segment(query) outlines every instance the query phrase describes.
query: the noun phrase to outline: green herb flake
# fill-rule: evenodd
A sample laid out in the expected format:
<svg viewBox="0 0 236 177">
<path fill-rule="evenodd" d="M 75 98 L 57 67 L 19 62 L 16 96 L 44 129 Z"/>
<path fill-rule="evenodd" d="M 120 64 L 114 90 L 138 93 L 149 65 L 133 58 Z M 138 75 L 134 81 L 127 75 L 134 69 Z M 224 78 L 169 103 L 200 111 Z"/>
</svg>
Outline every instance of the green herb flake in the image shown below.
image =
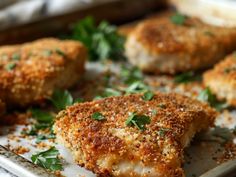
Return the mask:
<svg viewBox="0 0 236 177">
<path fill-rule="evenodd" d="M 43 123 L 50 123 L 52 122 L 54 118 L 50 113 L 37 109 L 31 109 L 32 116 L 37 119 L 38 122 Z"/>
<path fill-rule="evenodd" d="M 170 17 L 171 22 L 177 25 L 183 25 L 185 22 L 187 18 L 186 16 L 179 13 L 176 13 L 176 14 Z"/>
<path fill-rule="evenodd" d="M 201 76 L 196 74 L 192 71 L 184 73 L 183 73 L 176 76 L 175 75 L 174 81 L 177 83 L 186 83 L 195 81 L 199 81 L 201 80 Z"/>
<path fill-rule="evenodd" d="M 20 60 L 20 54 L 19 53 L 15 53 L 12 55 L 12 59 L 16 61 Z"/>
<path fill-rule="evenodd" d="M 84 102 L 84 99 L 82 98 L 78 98 L 73 101 L 75 103 L 80 103 Z"/>
<path fill-rule="evenodd" d="M 51 98 L 51 101 L 55 107 L 59 110 L 65 109 L 68 105 L 69 106 L 73 104 L 73 98 L 71 94 L 66 90 L 62 91 L 64 90 L 55 90 Z"/>
<path fill-rule="evenodd" d="M 169 130 L 168 128 L 161 128 L 158 132 L 159 136 L 163 138 Z"/>
<path fill-rule="evenodd" d="M 217 100 L 215 95 L 213 94 L 212 93 L 209 87 L 207 87 L 207 88 L 200 92 L 197 98 L 199 100 L 204 102 L 208 102 L 210 105 L 211 106 L 215 108 L 216 110 L 220 111 L 228 107 L 228 104 L 224 102 L 220 102 Z"/>
<path fill-rule="evenodd" d="M 152 100 L 153 96 L 154 98 L 154 93 L 150 91 L 146 91 L 148 92 L 145 92 L 143 96 L 142 95 L 142 99 L 145 101 L 149 101 Z"/>
<path fill-rule="evenodd" d="M 51 56 L 53 52 L 51 51 L 53 50 L 45 49 L 42 54 L 43 54 L 43 56 L 47 57 Z"/>
<path fill-rule="evenodd" d="M 6 65 L 5 68 L 7 71 L 11 71 L 16 67 L 16 63 L 10 63 Z"/>
<path fill-rule="evenodd" d="M 149 87 L 141 81 L 137 81 L 133 83 L 128 86 L 125 90 L 126 94 L 139 93 L 144 92 L 150 89 L 149 88 Z"/>
<path fill-rule="evenodd" d="M 117 29 L 116 27 L 111 25 L 107 22 L 106 21 L 102 21 L 98 26 L 95 25 L 95 21 L 92 17 L 88 17 L 84 19 L 75 24 L 73 30 L 72 39 L 81 41 L 88 49 L 89 53 L 89 56 L 90 60 L 101 60 L 108 59 L 117 60 L 124 59 L 124 46 L 125 38 L 122 36 L 118 34 Z"/>
<path fill-rule="evenodd" d="M 97 112 L 96 112 L 94 113 L 93 113 L 91 117 L 92 117 L 92 119 L 100 121 L 101 120 L 105 120 L 105 118 L 101 113 Z"/>
<path fill-rule="evenodd" d="M 57 54 L 62 56 L 65 57 L 65 53 L 61 50 L 57 48 L 56 50 L 55 50 Z"/>
<path fill-rule="evenodd" d="M 138 128 L 139 130 L 144 131 L 146 129 L 145 126 L 146 124 L 150 124 L 151 120 L 150 117 L 143 115 L 138 115 L 135 113 L 131 113 L 127 120 L 125 122 L 126 125 L 129 126 L 134 126 Z"/>
<path fill-rule="evenodd" d="M 153 109 L 151 112 L 152 116 L 158 115 L 157 114 L 157 110 Z"/>
<path fill-rule="evenodd" d="M 143 75 L 141 71 L 136 67 L 130 67 L 122 66 L 120 74 L 121 78 L 125 84 L 132 84 L 134 82 L 138 81 L 142 81 L 143 79 Z"/>
<path fill-rule="evenodd" d="M 160 105 L 156 105 L 159 107 L 165 109 L 166 107 L 167 106 L 163 103 L 158 104 Z"/>
<path fill-rule="evenodd" d="M 48 169 L 52 171 L 62 170 L 63 169 L 62 164 L 59 158 L 58 159 L 59 153 L 59 152 L 55 147 L 51 147 L 51 148 L 47 150 L 31 156 L 31 159 L 33 163 L 38 165 L 44 168 Z"/>
</svg>

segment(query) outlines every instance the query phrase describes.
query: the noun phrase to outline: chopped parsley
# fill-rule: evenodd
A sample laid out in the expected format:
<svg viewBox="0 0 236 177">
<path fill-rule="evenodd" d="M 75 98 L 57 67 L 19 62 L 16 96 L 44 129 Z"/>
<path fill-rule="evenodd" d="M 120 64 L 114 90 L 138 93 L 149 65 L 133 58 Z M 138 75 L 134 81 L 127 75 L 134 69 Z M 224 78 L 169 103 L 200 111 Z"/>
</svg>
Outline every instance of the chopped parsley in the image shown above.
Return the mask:
<svg viewBox="0 0 236 177">
<path fill-rule="evenodd" d="M 20 60 L 20 54 L 19 53 L 15 53 L 12 55 L 12 59 L 16 61 Z"/>
<path fill-rule="evenodd" d="M 153 96 L 154 98 L 154 93 L 150 91 L 146 91 L 142 97 L 142 98 L 144 101 L 148 101 L 152 100 Z"/>
<path fill-rule="evenodd" d="M 179 13 L 176 13 L 176 14 L 170 17 L 171 22 L 177 25 L 183 25 L 185 22 L 187 18 L 186 16 Z"/>
<path fill-rule="evenodd" d="M 165 107 L 166 109 L 166 105 L 163 103 L 161 103 L 157 105 L 159 107 L 164 109 Z"/>
<path fill-rule="evenodd" d="M 120 74 L 121 78 L 125 84 L 132 84 L 134 82 L 138 81 L 142 81 L 143 79 L 143 75 L 141 71 L 136 67 L 128 67 L 122 66 Z"/>
<path fill-rule="evenodd" d="M 201 80 L 201 76 L 199 75 L 197 75 L 192 71 L 184 73 L 183 73 L 176 76 L 175 75 L 174 81 L 177 83 L 186 83 L 195 81 L 199 81 Z"/>
<path fill-rule="evenodd" d="M 65 57 L 65 53 L 61 50 L 57 48 L 55 51 L 57 54 L 62 56 Z"/>
<path fill-rule="evenodd" d="M 58 159 L 59 153 L 59 152 L 55 147 L 51 147 L 51 148 L 47 150 L 31 156 L 31 159 L 33 163 L 38 165 L 44 168 L 48 169 L 52 171 L 62 170 L 63 169 L 62 164 L 59 158 Z"/>
<path fill-rule="evenodd" d="M 73 98 L 71 94 L 66 90 L 62 91 L 64 90 L 55 90 L 50 100 L 51 100 L 54 106 L 59 110 L 65 109 L 68 105 L 69 106 L 73 104 Z"/>
<path fill-rule="evenodd" d="M 92 17 L 88 17 L 84 19 L 75 24 L 73 28 L 73 33 L 71 37 L 72 39 L 81 41 L 88 49 L 89 51 L 89 56 L 90 60 L 101 60 L 108 59 L 117 60 L 124 59 L 124 46 L 125 38 L 119 35 L 115 26 L 110 25 L 107 21 L 103 21 L 97 26 L 96 27 L 95 22 Z"/>
<path fill-rule="evenodd" d="M 31 109 L 32 116 L 37 119 L 38 122 L 43 123 L 50 123 L 52 122 L 54 118 L 50 113 L 37 109 Z"/>
<path fill-rule="evenodd" d="M 148 89 L 149 91 L 149 87 L 146 85 L 141 81 L 137 81 L 131 84 L 126 88 L 125 89 L 126 94 L 138 93 L 147 91 Z"/>
<path fill-rule="evenodd" d="M 129 126 L 134 126 L 138 128 L 138 129 L 142 131 L 146 129 L 145 126 L 146 124 L 150 124 L 151 120 L 150 117 L 149 117 L 145 115 L 138 115 L 135 113 L 131 113 L 127 120 L 125 122 L 126 125 Z"/>
<path fill-rule="evenodd" d="M 91 117 L 92 117 L 92 119 L 97 120 L 101 121 L 99 120 L 105 120 L 104 114 L 103 116 L 100 112 L 96 112 L 94 113 L 93 113 Z"/>
<path fill-rule="evenodd" d="M 163 138 L 169 130 L 168 128 L 161 128 L 158 132 L 159 136 Z"/>
<path fill-rule="evenodd" d="M 73 101 L 75 103 L 80 103 L 84 102 L 84 99 L 82 98 L 78 98 Z"/>
<path fill-rule="evenodd" d="M 43 56 L 47 57 L 51 56 L 53 52 L 51 51 L 53 50 L 45 49 L 43 52 Z"/>
<path fill-rule="evenodd" d="M 6 65 L 5 68 L 7 71 L 11 71 L 12 70 L 16 67 L 16 63 L 10 63 Z"/>
<path fill-rule="evenodd" d="M 199 100 L 204 102 L 208 102 L 210 105 L 211 106 L 215 108 L 216 110 L 220 111 L 226 108 L 227 107 L 229 106 L 224 102 L 220 102 L 217 100 L 215 95 L 213 94 L 212 93 L 210 89 L 209 88 L 208 86 L 207 88 L 200 92 L 197 98 Z"/>
</svg>

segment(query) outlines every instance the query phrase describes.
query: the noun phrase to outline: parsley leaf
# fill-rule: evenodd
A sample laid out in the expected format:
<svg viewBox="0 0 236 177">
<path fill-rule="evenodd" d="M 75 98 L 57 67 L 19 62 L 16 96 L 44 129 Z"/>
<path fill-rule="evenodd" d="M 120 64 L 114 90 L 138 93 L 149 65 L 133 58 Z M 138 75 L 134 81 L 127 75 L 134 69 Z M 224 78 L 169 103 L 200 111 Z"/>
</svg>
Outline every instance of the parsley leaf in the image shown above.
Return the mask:
<svg viewBox="0 0 236 177">
<path fill-rule="evenodd" d="M 51 55 L 52 55 L 53 51 L 52 53 L 52 50 L 48 49 L 45 49 L 43 52 L 43 56 L 48 57 Z"/>
<path fill-rule="evenodd" d="M 147 93 L 146 91 L 142 97 L 143 100 L 145 101 L 149 101 L 153 98 L 154 94 L 153 92 L 149 91 L 147 91 Z"/>
<path fill-rule="evenodd" d="M 63 90 L 55 90 L 52 96 L 51 100 L 54 106 L 59 110 L 65 109 L 68 105 L 69 106 L 73 104 L 73 98 L 71 94 L 66 90 L 62 91 Z"/>
<path fill-rule="evenodd" d="M 166 128 L 161 128 L 158 132 L 159 136 L 163 138 L 170 129 Z"/>
<path fill-rule="evenodd" d="M 134 82 L 143 80 L 143 75 L 141 71 L 136 67 L 127 67 L 123 66 L 121 69 L 120 75 L 125 84 L 130 84 Z"/>
<path fill-rule="evenodd" d="M 20 60 L 20 54 L 19 53 L 15 53 L 12 55 L 12 59 L 16 61 Z"/>
<path fill-rule="evenodd" d="M 185 22 L 187 18 L 186 16 L 179 13 L 176 13 L 176 14 L 170 17 L 171 22 L 177 25 L 183 25 Z"/>
<path fill-rule="evenodd" d="M 12 70 L 16 67 L 16 63 L 10 63 L 6 65 L 5 68 L 7 71 L 11 71 Z"/>
<path fill-rule="evenodd" d="M 216 96 L 212 94 L 211 90 L 210 90 L 208 86 L 207 88 L 200 92 L 200 93 L 197 98 L 199 100 L 205 102 L 207 102 L 213 107 L 217 110 L 220 111 L 226 108 L 227 107 L 228 107 L 227 103 L 223 102 L 219 102 L 216 98 Z"/>
<path fill-rule="evenodd" d="M 51 170 L 51 171 L 62 170 L 62 164 L 59 158 L 58 159 L 59 151 L 54 147 L 50 148 L 50 149 L 31 156 L 31 159 L 33 163 L 38 165 L 44 168 Z"/>
<path fill-rule="evenodd" d="M 150 117 L 143 115 L 138 115 L 135 113 L 131 113 L 131 114 L 128 118 L 125 123 L 128 126 L 134 126 L 138 128 L 138 129 L 142 131 L 146 129 L 145 126 L 145 125 L 150 123 L 151 121 Z"/>
<path fill-rule="evenodd" d="M 184 73 L 183 73 L 176 76 L 175 75 L 174 81 L 177 83 L 186 83 L 194 81 L 198 81 L 201 80 L 201 76 L 199 75 L 197 75 L 192 71 Z"/>
<path fill-rule="evenodd" d="M 142 82 L 141 81 L 137 81 L 133 83 L 128 86 L 125 90 L 126 94 L 138 93 L 147 91 L 148 89 L 149 91 L 149 87 Z"/>
<path fill-rule="evenodd" d="M 124 46 L 125 38 L 119 35 L 115 26 L 110 25 L 107 21 L 103 21 L 97 26 L 96 27 L 95 22 L 92 17 L 88 17 L 84 19 L 75 24 L 73 30 L 72 39 L 81 41 L 88 49 L 89 51 L 90 60 L 96 60 L 111 59 L 115 60 L 120 59 L 124 59 Z"/>
<path fill-rule="evenodd" d="M 93 113 L 91 117 L 92 117 L 92 119 L 97 120 L 101 121 L 99 120 L 105 120 L 105 118 L 101 113 L 97 112 L 96 112 L 94 113 Z"/>
<path fill-rule="evenodd" d="M 31 109 L 32 116 L 37 119 L 38 122 L 45 123 L 50 123 L 52 122 L 54 118 L 50 113 L 37 109 Z"/>
</svg>

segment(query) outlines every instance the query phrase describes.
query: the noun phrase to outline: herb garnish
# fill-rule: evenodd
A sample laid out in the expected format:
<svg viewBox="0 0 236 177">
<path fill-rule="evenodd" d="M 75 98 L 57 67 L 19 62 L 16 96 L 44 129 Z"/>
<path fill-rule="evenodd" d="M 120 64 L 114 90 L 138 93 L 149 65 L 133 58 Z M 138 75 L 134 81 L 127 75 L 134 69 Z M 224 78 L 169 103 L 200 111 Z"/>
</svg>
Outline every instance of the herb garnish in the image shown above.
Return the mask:
<svg viewBox="0 0 236 177">
<path fill-rule="evenodd" d="M 64 90 L 55 90 L 52 96 L 51 100 L 54 106 L 59 110 L 65 109 L 68 105 L 69 106 L 73 104 L 73 98 L 71 94 L 66 90 L 62 91 Z"/>
<path fill-rule="evenodd" d="M 31 156 L 31 159 L 33 163 L 38 165 L 44 168 L 51 170 L 51 171 L 62 170 L 62 164 L 59 158 L 58 159 L 59 152 L 55 147 L 51 147 L 51 148 L 47 150 Z"/>
<path fill-rule="evenodd" d="M 190 82 L 197 81 L 201 80 L 201 76 L 199 75 L 197 75 L 192 71 L 184 73 L 183 73 L 176 76 L 175 75 L 174 81 L 177 83 L 186 83 Z"/>
<path fill-rule="evenodd" d="M 106 21 L 102 21 L 97 27 L 95 24 L 95 20 L 91 17 L 87 17 L 74 25 L 72 37 L 70 38 L 81 41 L 88 49 L 89 51 L 90 60 L 96 60 L 111 59 L 116 60 L 125 58 L 124 57 L 124 43 L 125 39 L 117 33 L 117 29 Z"/>
<path fill-rule="evenodd" d="M 176 14 L 170 17 L 171 22 L 177 25 L 183 25 L 185 22 L 187 18 L 186 16 L 179 13 L 176 13 Z"/>
<path fill-rule="evenodd" d="M 6 65 L 5 68 L 7 71 L 11 71 L 12 70 L 16 67 L 16 63 L 10 63 Z"/>
<path fill-rule="evenodd" d="M 138 128 L 138 129 L 142 131 L 146 129 L 145 126 L 145 125 L 150 123 L 151 121 L 150 117 L 149 117 L 145 115 L 138 115 L 135 113 L 131 113 L 127 120 L 126 120 L 125 124 L 128 126 L 134 126 Z"/>
<path fill-rule="evenodd" d="M 169 130 L 168 128 L 160 128 L 160 130 L 158 132 L 159 136 L 163 138 Z"/>
<path fill-rule="evenodd" d="M 227 107 L 228 107 L 227 103 L 224 102 L 220 102 L 217 100 L 215 95 L 213 95 L 209 87 L 207 87 L 207 88 L 200 92 L 200 93 L 197 98 L 197 99 L 201 101 L 208 102 L 210 105 L 211 106 L 215 108 L 216 110 L 220 111 L 226 108 Z"/>
<path fill-rule="evenodd" d="M 148 91 L 149 89 L 149 87 L 142 82 L 141 81 L 137 81 L 131 84 L 126 88 L 125 89 L 126 94 L 138 93 Z"/>
<path fill-rule="evenodd" d="M 46 57 L 50 57 L 48 56 L 52 55 L 53 51 L 52 53 L 52 50 L 46 49 L 43 51 L 43 55 Z"/>
<path fill-rule="evenodd" d="M 37 119 L 38 122 L 43 123 L 50 123 L 52 122 L 54 118 L 50 113 L 37 109 L 31 109 L 32 116 Z"/>
<path fill-rule="evenodd" d="M 100 112 L 96 112 L 94 113 L 93 113 L 91 117 L 92 117 L 92 119 L 97 120 L 101 121 L 99 120 L 105 120 L 104 114 L 103 116 Z"/>
<path fill-rule="evenodd" d="M 130 67 L 132 68 L 128 67 L 122 66 L 120 74 L 121 78 L 125 84 L 129 84 L 133 83 L 137 81 L 142 81 L 143 79 L 143 75 L 141 71 L 136 67 Z"/>
<path fill-rule="evenodd" d="M 20 54 L 19 53 L 15 53 L 12 55 L 12 59 L 16 61 L 20 60 Z"/>
<path fill-rule="evenodd" d="M 149 101 L 153 98 L 154 94 L 154 93 L 150 91 L 146 91 L 142 97 L 143 100 L 145 101 Z"/>
<path fill-rule="evenodd" d="M 57 48 L 56 50 L 55 48 L 55 52 L 59 55 L 63 56 L 64 58 L 65 54 L 62 50 L 61 50 Z"/>
</svg>

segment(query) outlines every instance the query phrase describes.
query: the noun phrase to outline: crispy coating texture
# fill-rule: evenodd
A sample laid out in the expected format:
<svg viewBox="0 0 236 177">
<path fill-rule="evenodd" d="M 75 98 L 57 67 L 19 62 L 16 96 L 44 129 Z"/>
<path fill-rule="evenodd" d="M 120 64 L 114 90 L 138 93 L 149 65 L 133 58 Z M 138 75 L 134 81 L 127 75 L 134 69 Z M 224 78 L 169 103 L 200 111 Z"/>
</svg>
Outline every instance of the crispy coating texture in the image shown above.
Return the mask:
<svg viewBox="0 0 236 177">
<path fill-rule="evenodd" d="M 222 61 L 214 66 L 214 68 L 210 70 L 205 72 L 203 76 L 203 80 L 206 87 L 207 85 L 213 93 L 216 94 L 217 98 L 221 100 L 226 100 L 228 104 L 233 105 L 231 106 L 236 106 L 236 53 L 233 54 L 228 56 Z"/>
<path fill-rule="evenodd" d="M 126 96 L 112 97 L 101 100 L 76 104 L 59 113 L 56 121 L 54 127 L 58 142 L 70 149 L 73 154 L 75 160 L 79 165 L 84 166 L 88 169 L 93 171 L 100 176 L 139 177 L 156 177 L 185 176 L 181 166 L 183 159 L 183 148 L 188 145 L 195 133 L 207 128 L 213 124 L 216 114 L 214 110 L 207 105 L 196 100 L 193 100 L 187 97 L 175 94 L 170 94 L 156 93 L 152 100 L 148 101 L 144 101 L 141 94 L 137 94 Z M 124 123 L 132 112 L 150 117 L 151 123 L 146 125 L 146 130 L 142 131 L 134 126 L 128 126 Z M 92 114 L 98 112 L 104 116 L 106 120 L 98 121 L 91 118 Z"/>
<path fill-rule="evenodd" d="M 33 42 L 20 45 L 4 46 L 0 48 L 0 97 L 9 107 L 18 106 L 25 106 L 39 103 L 45 99 L 50 97 L 54 90 L 55 89 L 65 89 L 74 85 L 81 76 L 84 71 L 84 66 L 87 56 L 86 48 L 79 42 L 67 40 L 64 41 L 52 38 L 48 38 L 42 39 Z"/>
<path fill-rule="evenodd" d="M 129 60 L 132 64 L 137 66 L 145 72 L 173 74 L 190 70 L 196 70 L 210 67 L 221 59 L 227 54 L 231 53 L 236 47 L 236 28 L 225 28 L 207 25 L 195 18 L 188 17 L 181 26 L 172 22 L 169 18 L 173 16 L 173 13 L 165 13 L 144 21 L 139 24 L 130 34 L 126 43 L 126 54 Z"/>
</svg>

